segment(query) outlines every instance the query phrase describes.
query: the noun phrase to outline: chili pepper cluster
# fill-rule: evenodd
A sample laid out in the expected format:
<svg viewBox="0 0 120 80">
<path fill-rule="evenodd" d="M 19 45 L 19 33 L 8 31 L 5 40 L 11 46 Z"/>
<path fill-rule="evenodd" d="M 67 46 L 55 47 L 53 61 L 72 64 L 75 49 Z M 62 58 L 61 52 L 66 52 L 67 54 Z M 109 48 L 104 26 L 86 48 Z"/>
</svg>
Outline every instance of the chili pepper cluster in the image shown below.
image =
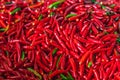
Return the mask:
<svg viewBox="0 0 120 80">
<path fill-rule="evenodd" d="M 101 0 L 26 0 L 1 0 L 0 3 L 0 80 L 120 80 L 120 0 L 111 0 L 105 1 Z"/>
</svg>

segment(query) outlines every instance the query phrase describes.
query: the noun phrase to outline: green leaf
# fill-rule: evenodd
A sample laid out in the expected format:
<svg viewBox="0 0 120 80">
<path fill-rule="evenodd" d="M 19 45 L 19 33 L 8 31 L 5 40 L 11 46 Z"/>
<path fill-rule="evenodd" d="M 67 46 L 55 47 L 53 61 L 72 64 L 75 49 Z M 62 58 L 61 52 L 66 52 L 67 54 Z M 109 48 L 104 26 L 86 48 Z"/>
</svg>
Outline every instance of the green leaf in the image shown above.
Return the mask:
<svg viewBox="0 0 120 80">
<path fill-rule="evenodd" d="M 21 59 L 24 60 L 25 56 L 25 52 L 23 51 L 22 50 L 22 55 Z"/>
<path fill-rule="evenodd" d="M 0 28 L 0 32 L 3 32 L 7 29 L 4 28 Z"/>
<path fill-rule="evenodd" d="M 78 15 L 76 14 L 69 14 L 65 17 L 68 18 Z"/>
<path fill-rule="evenodd" d="M 116 41 L 119 43 L 120 43 L 120 37 L 118 37 Z"/>
<path fill-rule="evenodd" d="M 92 66 L 92 62 L 90 61 L 88 64 L 88 68 L 90 68 Z"/>
<path fill-rule="evenodd" d="M 54 56 L 58 50 L 58 48 L 55 48 L 52 53 Z"/>
<path fill-rule="evenodd" d="M 17 8 L 15 9 L 11 12 L 9 13 L 12 15 L 21 10 L 21 8 Z"/>
<path fill-rule="evenodd" d="M 53 8 L 64 2 L 66 0 L 59 0 L 49 5 L 48 8 Z"/>
<path fill-rule="evenodd" d="M 67 76 L 68 80 L 74 80 L 74 79 L 70 73 L 68 71 L 68 78 Z"/>
<path fill-rule="evenodd" d="M 91 0 L 92 3 L 95 3 L 97 1 L 95 0 Z"/>
<path fill-rule="evenodd" d="M 35 76 L 39 77 L 39 80 L 42 80 L 42 77 L 38 72 L 31 68 L 27 68 L 28 70 L 28 71 L 32 72 Z"/>
<path fill-rule="evenodd" d="M 62 56 L 63 55 L 60 55 L 56 63 L 56 67 L 58 68 L 58 66 L 60 59 Z"/>
<path fill-rule="evenodd" d="M 41 13 L 38 18 L 38 20 L 40 20 L 44 17 L 43 16 Z"/>
</svg>

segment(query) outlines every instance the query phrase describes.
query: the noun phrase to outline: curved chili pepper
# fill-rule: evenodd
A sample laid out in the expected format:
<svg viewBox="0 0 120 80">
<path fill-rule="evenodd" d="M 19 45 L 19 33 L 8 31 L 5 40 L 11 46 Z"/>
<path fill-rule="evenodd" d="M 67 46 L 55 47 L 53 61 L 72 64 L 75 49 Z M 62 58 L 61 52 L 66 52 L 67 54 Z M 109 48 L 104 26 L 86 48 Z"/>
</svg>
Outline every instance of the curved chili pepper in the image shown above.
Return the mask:
<svg viewBox="0 0 120 80">
<path fill-rule="evenodd" d="M 54 77 L 59 74 L 64 73 L 66 73 L 65 70 L 56 70 L 49 75 L 49 79 L 53 78 Z"/>
<path fill-rule="evenodd" d="M 94 68 L 93 72 L 96 78 L 96 80 L 100 80 L 98 73 Z"/>
<path fill-rule="evenodd" d="M 73 76 L 76 78 L 77 77 L 76 72 L 76 66 L 73 58 L 71 58 L 69 59 L 73 72 Z"/>
<path fill-rule="evenodd" d="M 78 41 L 74 39 L 74 43 L 76 44 L 78 48 L 81 52 L 81 53 L 85 53 L 86 51 L 86 50 Z"/>
<path fill-rule="evenodd" d="M 85 53 L 84 54 L 81 58 L 79 62 L 80 65 L 82 65 L 90 54 L 91 52 L 91 50 L 89 50 Z"/>
<path fill-rule="evenodd" d="M 41 67 L 45 72 L 49 72 L 50 71 L 49 68 L 48 68 L 43 64 L 39 61 L 37 61 L 37 62 L 40 68 Z"/>
<path fill-rule="evenodd" d="M 6 29 L 6 24 L 1 20 L 0 19 L 0 23 L 4 29 L 5 27 Z"/>
<path fill-rule="evenodd" d="M 93 69 L 91 67 L 87 76 L 87 80 L 90 80 L 92 77 L 93 73 Z"/>
</svg>

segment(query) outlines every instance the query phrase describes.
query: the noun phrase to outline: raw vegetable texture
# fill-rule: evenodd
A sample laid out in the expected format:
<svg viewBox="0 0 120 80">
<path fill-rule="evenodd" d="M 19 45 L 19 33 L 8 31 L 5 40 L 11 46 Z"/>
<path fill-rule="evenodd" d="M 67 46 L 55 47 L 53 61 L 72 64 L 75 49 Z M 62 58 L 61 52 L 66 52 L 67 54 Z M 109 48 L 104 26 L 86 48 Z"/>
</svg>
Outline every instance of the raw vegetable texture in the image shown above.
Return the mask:
<svg viewBox="0 0 120 80">
<path fill-rule="evenodd" d="M 0 80 L 120 80 L 120 0 L 0 0 Z"/>
</svg>

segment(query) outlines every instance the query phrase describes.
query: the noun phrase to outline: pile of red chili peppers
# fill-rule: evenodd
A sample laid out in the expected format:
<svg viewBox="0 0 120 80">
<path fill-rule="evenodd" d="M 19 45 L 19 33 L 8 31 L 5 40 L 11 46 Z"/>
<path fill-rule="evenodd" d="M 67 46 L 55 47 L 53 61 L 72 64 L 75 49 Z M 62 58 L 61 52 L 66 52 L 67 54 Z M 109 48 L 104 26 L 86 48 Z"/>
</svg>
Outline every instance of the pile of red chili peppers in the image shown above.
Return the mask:
<svg viewBox="0 0 120 80">
<path fill-rule="evenodd" d="M 120 0 L 63 0 L 12 0 L 14 1 L 8 0 L 0 0 L 0 80 L 120 80 Z"/>
</svg>

